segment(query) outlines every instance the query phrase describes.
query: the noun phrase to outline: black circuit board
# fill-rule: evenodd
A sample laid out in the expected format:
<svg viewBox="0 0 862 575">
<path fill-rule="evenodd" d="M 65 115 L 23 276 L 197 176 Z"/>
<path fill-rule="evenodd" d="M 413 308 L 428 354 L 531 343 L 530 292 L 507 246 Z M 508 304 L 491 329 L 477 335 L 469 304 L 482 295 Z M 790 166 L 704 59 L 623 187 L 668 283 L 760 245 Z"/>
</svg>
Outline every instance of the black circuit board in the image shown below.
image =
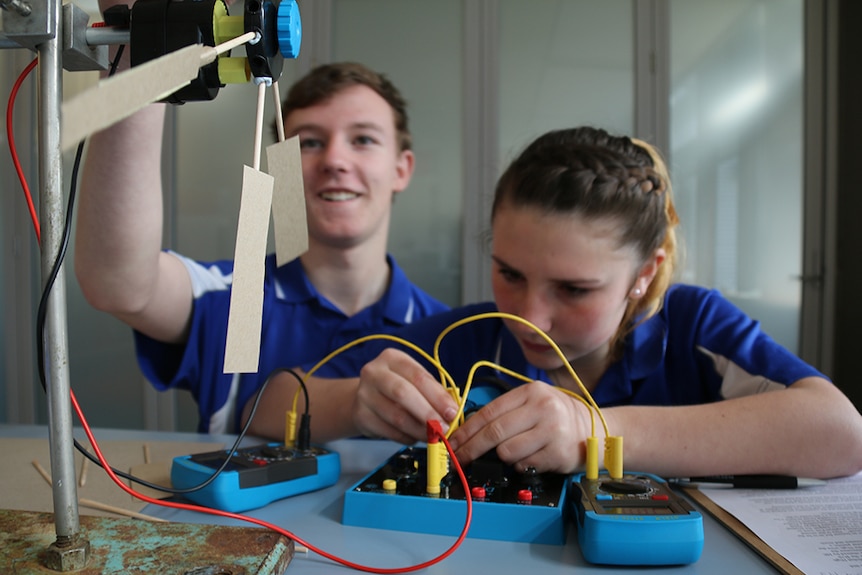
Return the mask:
<svg viewBox="0 0 862 575">
<path fill-rule="evenodd" d="M 474 501 L 509 504 L 525 504 L 523 490 L 530 490 L 529 505 L 536 506 L 555 507 L 560 506 L 567 478 L 563 475 L 548 473 L 544 474 L 535 472 L 519 473 L 501 461 L 491 452 L 473 462 L 465 470 Z M 395 454 L 360 484 L 353 488 L 358 492 L 376 492 L 393 494 L 392 490 L 384 490 L 384 482 L 391 479 L 395 481 L 394 495 L 426 496 L 426 449 L 422 447 L 408 447 Z M 450 464 L 450 471 L 441 482 L 440 494 L 433 496 L 441 499 L 466 500 L 465 492 L 459 477 Z M 475 493 L 481 493 L 485 497 L 477 497 Z M 473 488 L 481 488 L 478 492 Z"/>
</svg>

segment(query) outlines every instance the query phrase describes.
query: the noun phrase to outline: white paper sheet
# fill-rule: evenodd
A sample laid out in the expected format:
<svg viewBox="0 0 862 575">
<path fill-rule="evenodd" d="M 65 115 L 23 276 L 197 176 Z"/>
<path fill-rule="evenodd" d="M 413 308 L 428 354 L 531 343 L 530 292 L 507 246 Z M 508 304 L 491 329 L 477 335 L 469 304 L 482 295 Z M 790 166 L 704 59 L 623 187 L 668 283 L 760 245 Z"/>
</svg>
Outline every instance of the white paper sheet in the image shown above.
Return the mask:
<svg viewBox="0 0 862 575">
<path fill-rule="evenodd" d="M 862 473 L 850 477 L 829 480 L 825 486 L 811 487 L 789 490 L 739 489 L 701 489 L 703 493 L 721 507 L 736 517 L 767 544 L 808 575 L 862 575 Z"/>
</svg>

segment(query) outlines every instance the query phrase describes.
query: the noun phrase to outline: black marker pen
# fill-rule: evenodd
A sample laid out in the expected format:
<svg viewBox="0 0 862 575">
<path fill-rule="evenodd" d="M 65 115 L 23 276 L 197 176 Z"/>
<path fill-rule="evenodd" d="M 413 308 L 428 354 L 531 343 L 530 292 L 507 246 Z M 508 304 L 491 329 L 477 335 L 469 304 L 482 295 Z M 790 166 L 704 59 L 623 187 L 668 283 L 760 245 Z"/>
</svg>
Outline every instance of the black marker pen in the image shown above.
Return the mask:
<svg viewBox="0 0 862 575">
<path fill-rule="evenodd" d="M 793 489 L 806 487 L 821 486 L 827 484 L 824 480 L 781 475 L 768 475 L 757 474 L 755 475 L 721 475 L 668 479 L 669 483 L 680 485 L 716 488 L 750 488 L 773 489 Z"/>
</svg>

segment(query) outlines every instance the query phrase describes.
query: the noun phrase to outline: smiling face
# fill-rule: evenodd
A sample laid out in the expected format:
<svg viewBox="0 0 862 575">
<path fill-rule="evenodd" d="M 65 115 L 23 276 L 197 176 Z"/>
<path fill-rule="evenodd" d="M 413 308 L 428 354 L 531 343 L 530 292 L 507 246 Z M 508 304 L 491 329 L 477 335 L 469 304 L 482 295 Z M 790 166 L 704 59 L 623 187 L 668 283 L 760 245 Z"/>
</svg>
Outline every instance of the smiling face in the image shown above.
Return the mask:
<svg viewBox="0 0 862 575">
<path fill-rule="evenodd" d="M 630 301 L 645 291 L 656 271 L 652 262 L 642 265 L 634 248 L 619 245 L 618 224 L 612 219 L 587 220 L 576 213 L 549 214 L 532 207 L 513 207 L 507 204 L 499 207 L 493 221 L 493 290 L 499 310 L 526 319 L 547 333 L 574 366 L 604 366 L 609 350 L 609 343 L 618 328 Z M 553 371 L 563 366 L 560 358 L 534 330 L 517 322 L 507 321 L 507 326 L 517 339 L 528 361 L 541 369 Z"/>
<path fill-rule="evenodd" d="M 285 132 L 287 136 L 299 135 L 310 242 L 342 248 L 352 247 L 370 241 L 386 242 L 393 195 L 407 187 L 413 171 L 414 159 L 411 151 L 399 149 L 392 107 L 368 86 L 356 85 L 342 90 L 320 104 L 294 110 L 285 117 Z"/>
</svg>

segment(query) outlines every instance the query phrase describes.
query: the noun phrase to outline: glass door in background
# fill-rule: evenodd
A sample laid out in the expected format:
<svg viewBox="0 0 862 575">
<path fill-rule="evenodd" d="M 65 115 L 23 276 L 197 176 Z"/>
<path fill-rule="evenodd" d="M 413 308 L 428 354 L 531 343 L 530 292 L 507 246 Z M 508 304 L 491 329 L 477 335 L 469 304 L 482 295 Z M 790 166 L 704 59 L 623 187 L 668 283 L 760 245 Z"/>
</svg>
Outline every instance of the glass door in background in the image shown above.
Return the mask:
<svg viewBox="0 0 862 575">
<path fill-rule="evenodd" d="M 798 352 L 799 316 L 801 299 L 803 175 L 803 0 L 670 0 L 670 148 L 668 154 L 686 253 L 682 281 L 714 287 L 763 324 L 767 332 L 792 351 Z"/>
</svg>

